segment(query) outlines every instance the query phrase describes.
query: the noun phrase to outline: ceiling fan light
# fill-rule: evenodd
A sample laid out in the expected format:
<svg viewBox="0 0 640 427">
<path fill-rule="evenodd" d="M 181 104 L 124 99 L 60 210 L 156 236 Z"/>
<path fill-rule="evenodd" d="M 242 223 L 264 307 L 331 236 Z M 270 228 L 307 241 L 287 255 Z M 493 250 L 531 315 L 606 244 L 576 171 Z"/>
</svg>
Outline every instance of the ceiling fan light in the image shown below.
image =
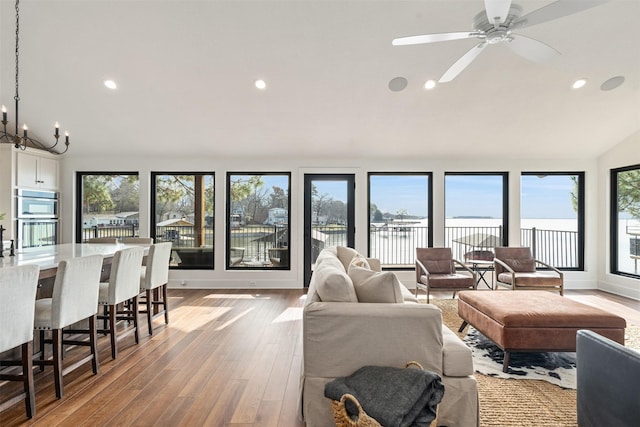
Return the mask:
<svg viewBox="0 0 640 427">
<path fill-rule="evenodd" d="M 260 90 L 265 90 L 267 86 L 266 82 L 264 80 L 260 79 L 259 79 L 254 82 L 255 87 Z"/>
<path fill-rule="evenodd" d="M 579 89 L 585 86 L 587 82 L 586 79 L 578 79 L 572 84 L 572 88 L 575 89 Z"/>
<path fill-rule="evenodd" d="M 106 80 L 105 82 L 104 80 L 104 85 L 108 88 L 114 90 L 117 88 L 117 84 L 112 80 Z"/>
<path fill-rule="evenodd" d="M 432 80 L 427 80 L 424 85 L 424 87 L 426 90 L 430 90 L 436 87 L 436 81 Z"/>
</svg>

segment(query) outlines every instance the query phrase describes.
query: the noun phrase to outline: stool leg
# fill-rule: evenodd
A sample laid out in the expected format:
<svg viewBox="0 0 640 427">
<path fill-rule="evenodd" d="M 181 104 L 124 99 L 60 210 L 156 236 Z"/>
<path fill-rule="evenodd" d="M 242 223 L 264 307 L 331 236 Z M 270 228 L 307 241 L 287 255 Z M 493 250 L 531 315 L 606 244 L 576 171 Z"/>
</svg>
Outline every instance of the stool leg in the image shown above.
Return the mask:
<svg viewBox="0 0 640 427">
<path fill-rule="evenodd" d="M 54 379 L 56 392 L 56 396 L 59 400 L 63 395 L 62 364 L 61 352 L 62 346 L 62 329 L 53 329 L 52 332 L 53 361 L 54 373 Z"/>
<path fill-rule="evenodd" d="M 164 310 L 165 324 L 169 324 L 168 307 L 167 290 L 167 286 L 165 283 L 162 287 L 163 301 Z"/>
<path fill-rule="evenodd" d="M 153 299 L 152 296 L 152 292 L 151 288 L 146 290 L 147 318 L 149 334 L 151 335 L 153 334 L 152 321 Z"/>
<path fill-rule="evenodd" d="M 34 417 L 36 413 L 35 402 L 35 397 L 33 373 L 33 363 L 32 359 L 33 351 L 33 342 L 31 341 L 22 345 L 22 367 L 23 371 L 22 376 L 24 385 L 24 389 L 26 396 L 25 401 L 27 416 L 30 418 Z"/>
<path fill-rule="evenodd" d="M 95 314 L 89 318 L 89 333 L 90 347 L 92 355 L 92 369 L 94 374 L 98 374 L 99 372 L 98 347 L 97 349 L 97 317 Z"/>
<path fill-rule="evenodd" d="M 117 355 L 117 350 L 116 327 L 116 317 L 117 305 L 108 305 L 109 317 L 109 331 L 110 335 L 111 349 L 112 359 L 115 359 Z"/>
</svg>

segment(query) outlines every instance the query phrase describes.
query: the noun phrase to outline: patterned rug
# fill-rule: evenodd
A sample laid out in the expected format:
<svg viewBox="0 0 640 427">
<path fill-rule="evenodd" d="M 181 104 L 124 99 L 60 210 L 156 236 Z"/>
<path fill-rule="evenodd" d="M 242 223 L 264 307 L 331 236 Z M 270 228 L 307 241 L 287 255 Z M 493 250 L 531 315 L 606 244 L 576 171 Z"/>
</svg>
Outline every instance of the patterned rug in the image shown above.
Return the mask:
<svg viewBox="0 0 640 427">
<path fill-rule="evenodd" d="M 468 326 L 463 333 L 457 333 L 462 321 L 457 314 L 457 300 L 449 299 L 432 299 L 431 303 L 439 307 L 443 313 L 443 322 L 453 331 L 461 337 L 472 350 L 475 372 L 491 377 L 517 379 L 543 380 L 567 389 L 576 389 L 576 372 L 575 353 L 567 352 L 538 352 L 512 353 L 509 368 L 507 373 L 502 372 L 504 352 L 491 341 L 472 327 Z M 625 338 L 626 346 L 631 348 L 640 349 L 640 327 L 633 325 L 628 325 Z"/>
</svg>

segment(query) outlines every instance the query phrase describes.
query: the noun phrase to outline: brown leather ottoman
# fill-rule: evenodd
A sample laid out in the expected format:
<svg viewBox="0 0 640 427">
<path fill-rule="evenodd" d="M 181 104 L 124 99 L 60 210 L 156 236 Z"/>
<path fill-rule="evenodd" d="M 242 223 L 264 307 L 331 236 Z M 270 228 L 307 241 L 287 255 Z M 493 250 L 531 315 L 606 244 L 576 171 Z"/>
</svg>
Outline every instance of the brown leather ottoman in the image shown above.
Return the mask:
<svg viewBox="0 0 640 427">
<path fill-rule="evenodd" d="M 600 309 L 580 303 L 547 291 L 508 291 L 462 291 L 458 293 L 458 314 L 464 321 L 459 330 L 460 332 L 469 324 L 493 341 L 504 351 L 503 371 L 507 372 L 511 352 L 576 351 L 576 332 L 580 329 L 588 329 L 624 345 L 625 319 Z"/>
</svg>

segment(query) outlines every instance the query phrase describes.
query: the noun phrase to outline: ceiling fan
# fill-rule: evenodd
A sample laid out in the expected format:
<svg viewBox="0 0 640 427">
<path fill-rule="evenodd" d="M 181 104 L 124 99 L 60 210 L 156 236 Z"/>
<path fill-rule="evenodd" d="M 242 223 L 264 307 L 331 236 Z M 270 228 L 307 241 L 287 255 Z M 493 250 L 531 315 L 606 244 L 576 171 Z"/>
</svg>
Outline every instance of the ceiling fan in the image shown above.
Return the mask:
<svg viewBox="0 0 640 427">
<path fill-rule="evenodd" d="M 476 38 L 481 41 L 466 53 L 451 66 L 439 80 L 440 83 L 450 82 L 475 60 L 482 51 L 489 45 L 507 42 L 509 47 L 517 54 L 531 61 L 540 62 L 549 61 L 561 53 L 542 42 L 513 32 L 517 30 L 550 21 L 586 10 L 606 2 L 608 0 L 559 0 L 522 16 L 522 7 L 507 0 L 484 0 L 485 10 L 474 16 L 473 31 L 429 34 L 396 38 L 391 42 L 395 46 L 411 45 L 472 38 Z"/>
</svg>

